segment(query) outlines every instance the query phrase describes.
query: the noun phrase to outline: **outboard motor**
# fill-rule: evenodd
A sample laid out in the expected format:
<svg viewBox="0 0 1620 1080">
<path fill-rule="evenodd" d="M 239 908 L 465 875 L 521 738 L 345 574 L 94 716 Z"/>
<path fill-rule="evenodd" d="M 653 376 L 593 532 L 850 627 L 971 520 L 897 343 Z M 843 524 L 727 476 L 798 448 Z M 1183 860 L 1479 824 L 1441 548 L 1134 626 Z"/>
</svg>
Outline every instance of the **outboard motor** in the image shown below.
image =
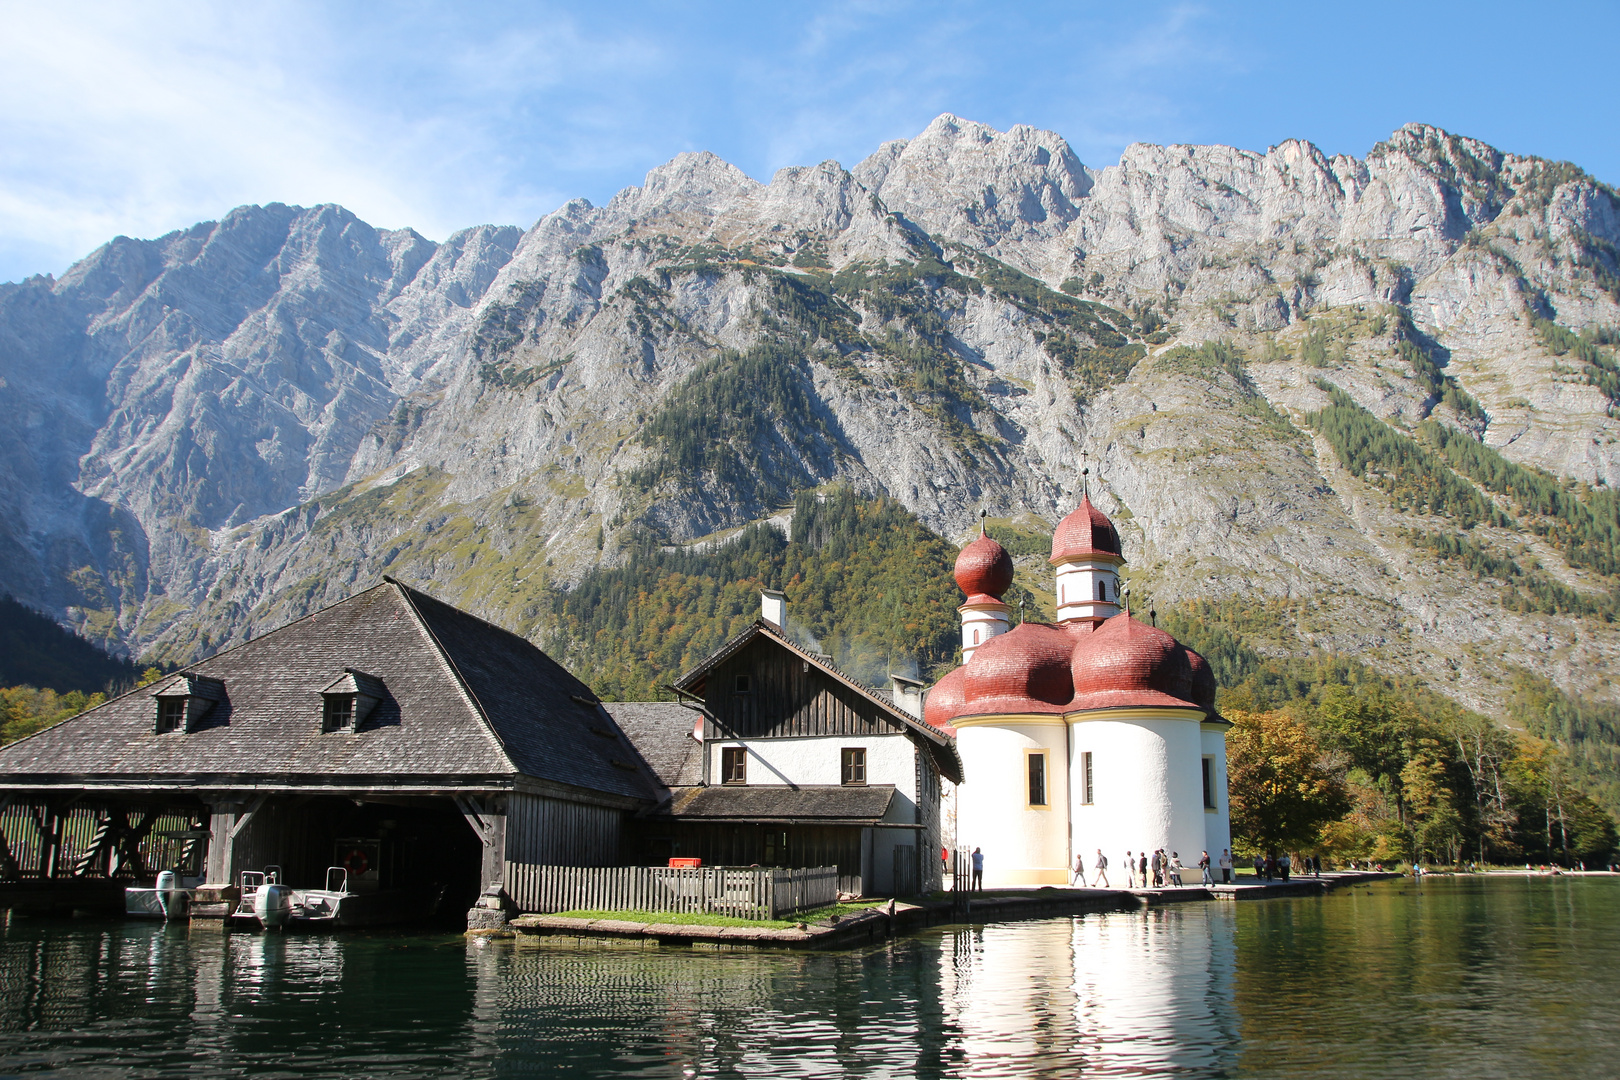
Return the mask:
<svg viewBox="0 0 1620 1080">
<path fill-rule="evenodd" d="M 293 891 L 290 886 L 278 883 L 266 883 L 255 892 L 253 906 L 255 916 L 264 928 L 285 926 L 290 920 L 292 914 L 293 898 Z"/>
<path fill-rule="evenodd" d="M 162 910 L 166 921 L 176 917 L 185 910 L 187 895 L 179 886 L 177 875 L 171 870 L 164 870 L 157 875 L 156 886 L 156 895 L 158 903 Z"/>
</svg>

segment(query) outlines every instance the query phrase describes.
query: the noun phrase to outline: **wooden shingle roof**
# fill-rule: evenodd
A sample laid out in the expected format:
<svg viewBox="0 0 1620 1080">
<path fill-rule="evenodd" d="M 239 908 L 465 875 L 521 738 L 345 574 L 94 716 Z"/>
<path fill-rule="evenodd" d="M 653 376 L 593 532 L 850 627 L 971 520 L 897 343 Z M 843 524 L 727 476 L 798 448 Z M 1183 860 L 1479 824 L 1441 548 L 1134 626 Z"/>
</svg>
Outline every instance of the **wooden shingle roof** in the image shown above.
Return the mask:
<svg viewBox="0 0 1620 1080">
<path fill-rule="evenodd" d="M 187 673 L 222 683 L 223 693 L 191 731 L 154 734 L 155 690 L 174 681 L 138 689 L 0 750 L 0 787 L 60 786 L 159 787 L 522 787 L 524 778 L 628 802 L 656 801 L 657 781 L 584 684 L 524 638 L 386 578 L 384 583 L 185 669 Z M 322 693 L 348 670 L 363 673 L 385 693 L 356 731 L 321 732 Z"/>
<path fill-rule="evenodd" d="M 617 725 L 634 744 L 662 782 L 669 788 L 698 785 L 703 782 L 703 744 L 693 736 L 694 725 L 700 714 L 676 702 L 658 701 L 637 702 L 607 702 L 602 705 L 613 717 Z"/>
<path fill-rule="evenodd" d="M 883 820 L 894 800 L 896 788 L 892 785 L 877 784 L 868 786 L 805 785 L 793 787 L 778 785 L 716 786 L 681 789 L 675 792 L 672 806 L 662 815 L 684 821 L 736 822 L 772 822 L 786 824 L 875 824 Z"/>
</svg>

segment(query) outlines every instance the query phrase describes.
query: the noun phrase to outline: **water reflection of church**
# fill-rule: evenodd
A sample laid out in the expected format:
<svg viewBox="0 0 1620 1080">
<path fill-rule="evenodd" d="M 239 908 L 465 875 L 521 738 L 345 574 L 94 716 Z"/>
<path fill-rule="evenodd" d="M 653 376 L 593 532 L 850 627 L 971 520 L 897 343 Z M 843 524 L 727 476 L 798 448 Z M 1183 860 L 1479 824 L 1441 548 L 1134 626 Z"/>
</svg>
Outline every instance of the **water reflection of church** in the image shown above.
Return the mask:
<svg viewBox="0 0 1620 1080">
<path fill-rule="evenodd" d="M 1020 1075 L 1076 1075 L 1085 1070 L 1108 1075 L 1156 1075 L 1185 1072 L 1218 1076 L 1238 1044 L 1238 1018 L 1233 1002 L 1235 965 L 1234 914 L 1228 906 L 1180 905 L 1172 907 L 1031 923 L 992 924 L 958 930 L 940 956 L 941 1013 L 956 1036 L 955 1050 L 965 1059 L 987 1067 L 997 1061 L 1019 1062 Z"/>
</svg>

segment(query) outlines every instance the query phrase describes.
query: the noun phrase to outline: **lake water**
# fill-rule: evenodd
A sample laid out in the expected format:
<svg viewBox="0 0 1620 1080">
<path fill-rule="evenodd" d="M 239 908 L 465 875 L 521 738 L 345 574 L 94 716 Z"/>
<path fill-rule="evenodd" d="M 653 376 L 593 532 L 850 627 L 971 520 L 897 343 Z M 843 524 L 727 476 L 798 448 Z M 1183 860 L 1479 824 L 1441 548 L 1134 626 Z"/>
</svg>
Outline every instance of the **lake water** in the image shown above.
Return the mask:
<svg viewBox="0 0 1620 1080">
<path fill-rule="evenodd" d="M 263 935 L 144 923 L 10 918 L 0 935 L 0 1075 L 60 1069 L 77 1076 L 534 1076 L 1047 1077 L 1168 1075 L 1194 1077 L 1612 1077 L 1620 1075 L 1620 878 L 1390 882 L 1309 899 L 1187 904 L 1142 912 L 932 930 L 858 953 L 812 954 L 481 944 L 450 935 Z"/>
</svg>

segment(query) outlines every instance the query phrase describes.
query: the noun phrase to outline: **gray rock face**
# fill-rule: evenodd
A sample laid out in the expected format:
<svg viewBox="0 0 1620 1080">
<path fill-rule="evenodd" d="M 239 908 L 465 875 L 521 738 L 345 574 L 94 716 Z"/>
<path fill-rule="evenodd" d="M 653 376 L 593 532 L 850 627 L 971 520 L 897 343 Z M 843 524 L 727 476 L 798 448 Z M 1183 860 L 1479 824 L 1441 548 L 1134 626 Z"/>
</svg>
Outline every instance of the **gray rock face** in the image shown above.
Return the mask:
<svg viewBox="0 0 1620 1080">
<path fill-rule="evenodd" d="M 710 154 L 682 154 L 599 208 L 576 199 L 525 230 L 482 225 L 435 245 L 409 230 L 377 231 L 339 208 L 250 207 L 150 242 L 117 238 L 62 276 L 0 286 L 0 493 L 0 587 L 115 647 L 181 659 L 207 653 L 392 573 L 491 617 L 543 637 L 543 592 L 616 555 L 621 528 L 644 522 L 685 543 L 770 514 L 793 486 L 835 481 L 894 496 L 947 535 L 989 511 L 1057 518 L 1073 504 L 1082 459 L 1102 474 L 1101 500 L 1122 526 L 1133 572 L 1162 598 L 1243 598 L 1294 613 L 1291 643 L 1369 652 L 1487 710 L 1510 666 L 1535 669 L 1571 689 L 1607 694 L 1620 636 L 1595 619 L 1512 613 L 1496 602 L 1502 583 L 1461 575 L 1412 544 L 1412 533 L 1451 530 L 1349 473 L 1305 419 L 1333 384 L 1399 431 L 1433 416 L 1523 464 L 1584 484 L 1620 484 L 1616 404 L 1593 368 L 1548 337 L 1551 322 L 1577 333 L 1620 324 L 1620 199 L 1578 171 L 1411 124 L 1358 161 L 1291 140 L 1263 154 L 1218 147 L 1132 145 L 1115 167 L 1087 169 L 1058 134 L 940 117 L 915 139 L 887 143 L 860 164 L 783 169 L 764 185 Z M 1524 526 L 1472 533 L 1503 551 L 1529 546 L 1547 574 L 1580 591 L 1610 591 L 1614 582 L 1568 563 Z M 1218 339 L 1242 352 L 1238 367 L 1191 360 L 1175 347 Z"/>
</svg>

